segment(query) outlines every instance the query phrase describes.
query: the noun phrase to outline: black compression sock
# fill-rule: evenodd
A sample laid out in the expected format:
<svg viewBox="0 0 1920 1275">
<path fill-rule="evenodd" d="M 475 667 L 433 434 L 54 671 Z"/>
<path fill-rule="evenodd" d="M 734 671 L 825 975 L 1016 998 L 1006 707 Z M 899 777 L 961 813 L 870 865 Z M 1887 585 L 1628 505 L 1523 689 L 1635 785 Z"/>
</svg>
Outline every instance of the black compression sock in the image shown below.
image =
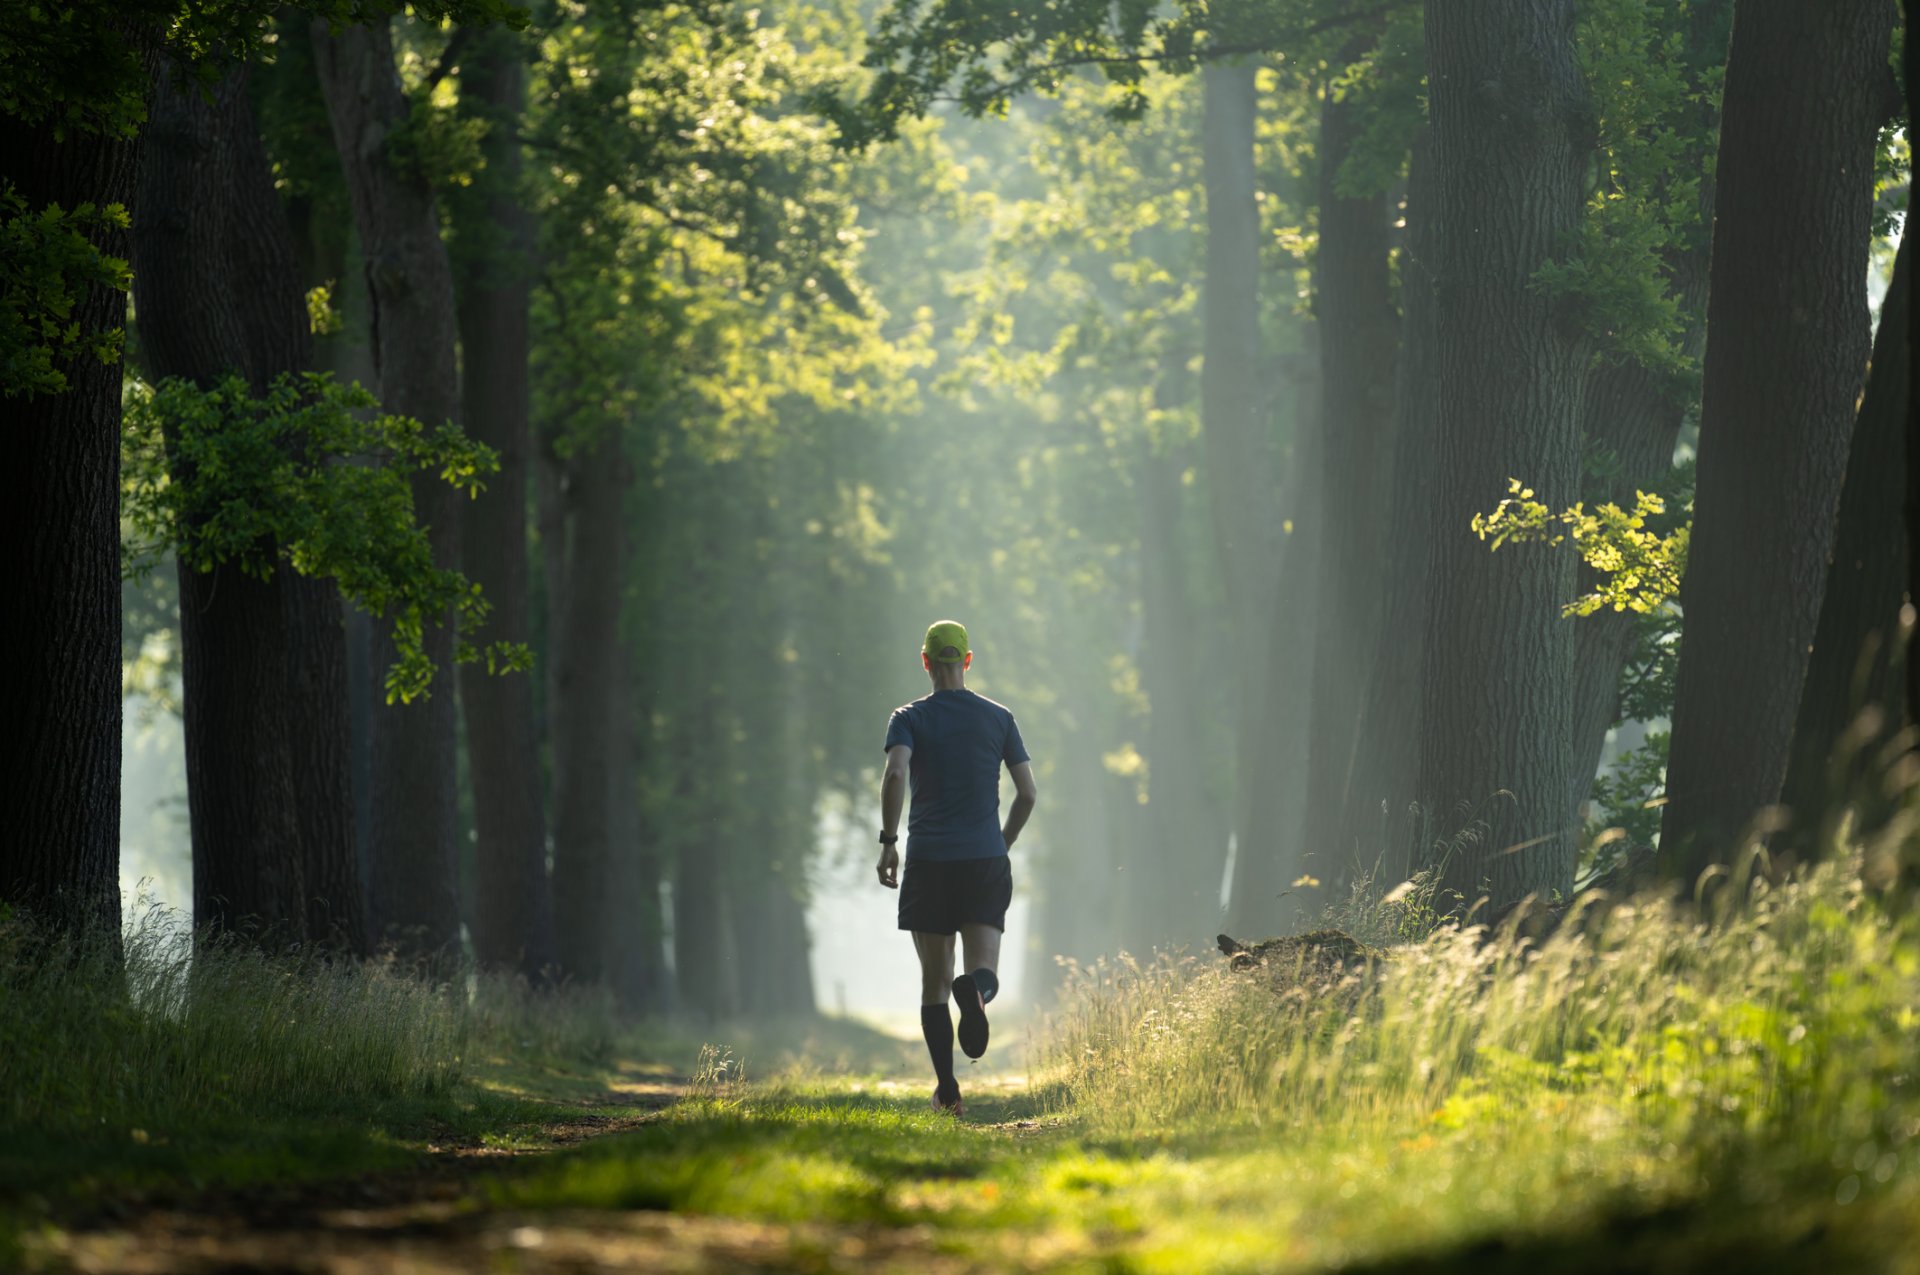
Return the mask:
<svg viewBox="0 0 1920 1275">
<path fill-rule="evenodd" d="M 950 1091 L 957 1087 L 953 1072 L 953 1029 L 951 1016 L 947 1003 L 936 1005 L 924 1005 L 920 1008 L 923 1033 L 940 1087 L 943 1091 Z"/>
<path fill-rule="evenodd" d="M 990 1003 L 994 998 L 998 989 L 997 975 L 994 971 L 983 967 L 973 971 L 973 978 L 983 1004 Z"/>
</svg>

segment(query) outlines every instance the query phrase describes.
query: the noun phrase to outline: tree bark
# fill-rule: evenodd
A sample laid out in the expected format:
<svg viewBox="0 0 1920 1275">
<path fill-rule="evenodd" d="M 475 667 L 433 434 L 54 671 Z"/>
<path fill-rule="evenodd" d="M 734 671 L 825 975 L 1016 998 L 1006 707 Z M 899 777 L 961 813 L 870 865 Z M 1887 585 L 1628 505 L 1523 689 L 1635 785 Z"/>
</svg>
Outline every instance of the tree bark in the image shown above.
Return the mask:
<svg viewBox="0 0 1920 1275">
<path fill-rule="evenodd" d="M 0 539 L 0 573 L 18 589 L 7 623 L 0 628 L 8 673 L 0 699 L 14 760 L 0 770 L 0 807 L 8 812 L 9 827 L 0 859 L 0 901 L 28 911 L 56 930 L 88 934 L 117 948 L 120 937 L 119 853 L 121 752 L 119 479 L 122 368 L 83 354 L 62 366 L 67 390 L 7 402 L 14 457 L 0 477 L 0 490 L 19 530 Z M 0 117 L 0 153 L 6 156 L 5 175 L 32 209 L 87 203 L 134 205 L 143 140 L 75 132 L 57 139 L 51 126 Z M 84 290 L 69 319 L 89 335 L 118 328 L 126 321 L 126 297 L 108 286 Z M 94 239 L 106 253 L 124 257 L 129 252 L 126 234 L 108 231 Z"/>
<path fill-rule="evenodd" d="M 309 350 L 296 280 L 275 275 L 272 242 L 241 243 L 249 236 L 288 240 L 252 119 L 244 69 L 230 73 L 210 96 L 176 82 L 179 70 L 162 64 L 149 95 L 149 140 L 139 193 L 142 212 L 133 240 L 142 326 L 142 350 L 149 375 L 186 378 L 206 389 L 237 374 L 258 394 L 276 373 L 304 368 Z M 258 580 L 231 564 L 200 573 L 183 558 L 179 564 L 185 733 L 196 927 L 249 934 L 267 943 L 297 942 L 308 936 L 307 895 L 287 698 L 292 686 L 283 570 Z M 274 303 L 291 286 L 297 322 L 290 322 Z M 268 541 L 255 551 L 271 562 L 277 547 Z"/>
<path fill-rule="evenodd" d="M 616 736 L 607 696 L 622 657 L 618 629 L 623 583 L 625 521 L 622 508 L 627 479 L 620 439 L 609 432 L 595 447 L 576 456 L 569 472 L 566 607 L 554 650 L 555 688 L 552 706 L 554 799 L 553 901 L 557 966 L 564 978 L 595 983 L 603 978 L 607 927 L 606 898 L 612 842 L 612 781 Z"/>
<path fill-rule="evenodd" d="M 493 607 L 481 640 L 530 641 L 527 479 L 530 444 L 529 316 L 530 220 L 520 205 L 521 152 L 515 133 L 525 106 L 524 71 L 516 38 L 501 26 L 477 34 L 461 64 L 462 108 L 490 125 L 482 145 L 486 164 L 473 190 L 454 202 L 460 333 L 463 356 L 462 413 L 468 433 L 500 454 L 500 468 L 465 514 L 462 525 L 464 567 Z M 492 676 L 481 665 L 467 665 L 459 671 L 477 834 L 473 942 L 481 966 L 536 975 L 552 958 L 552 904 L 546 869 L 546 838 L 531 674 Z"/>
<path fill-rule="evenodd" d="M 1426 826 L 1417 809 L 1422 711 L 1422 635 L 1426 632 L 1430 591 L 1428 562 L 1436 468 L 1434 326 L 1431 250 L 1434 217 L 1430 147 L 1424 135 L 1414 141 L 1409 167 L 1405 216 L 1408 232 L 1400 263 L 1401 335 L 1396 381 L 1386 559 L 1385 613 L 1371 658 L 1356 735 L 1354 771 L 1347 787 L 1343 841 L 1373 855 L 1374 884 L 1390 888 L 1422 866 L 1419 842 Z"/>
<path fill-rule="evenodd" d="M 614 681 L 607 691 L 615 760 L 611 777 L 612 843 L 608 898 L 618 920 L 608 927 L 608 980 L 621 1007 L 634 1016 L 666 1013 L 671 1008 L 666 979 L 664 932 L 661 902 L 661 866 L 656 845 L 642 813 L 640 780 L 645 748 L 641 738 L 632 653 L 623 646 L 614 662 Z"/>
<path fill-rule="evenodd" d="M 1869 350 L 1865 285 L 1875 133 L 1882 115 L 1893 9 L 1882 0 L 1844 0 L 1813 6 L 1786 0 L 1743 0 L 1735 20 L 1723 101 L 1694 527 L 1681 599 L 1685 617 L 1661 850 L 1672 869 L 1689 879 L 1732 854 L 1735 840 L 1757 812 L 1779 800 L 1818 616 L 1854 413 Z"/>
<path fill-rule="evenodd" d="M 453 288 L 433 191 L 422 176 L 394 165 L 387 152 L 388 136 L 409 118 L 408 104 L 394 65 L 389 25 L 384 21 L 331 34 L 323 21 L 312 25 L 316 61 L 366 263 L 373 314 L 374 350 L 385 410 L 415 418 L 431 427 L 458 417 Z M 412 704 L 375 703 L 373 717 L 370 859 L 377 930 L 407 956 L 437 959 L 457 951 L 460 918 L 456 866 L 455 702 L 451 687 L 454 642 L 450 616 L 427 617 L 424 649 L 438 671 L 434 693 Z M 459 565 L 458 493 L 435 474 L 423 474 L 412 483 L 415 514 L 428 531 L 436 564 Z M 374 677 L 381 677 L 396 655 L 389 631 L 381 625 L 374 646 Z"/>
<path fill-rule="evenodd" d="M 1571 891 L 1575 846 L 1565 805 L 1570 755 L 1566 710 L 1571 688 L 1572 630 L 1559 612 L 1575 584 L 1570 556 L 1490 550 L 1470 530 L 1472 516 L 1497 504 L 1511 476 L 1523 476 L 1551 508 L 1578 499 L 1582 391 L 1588 353 L 1572 322 L 1532 285 L 1536 271 L 1570 240 L 1581 218 L 1583 175 L 1592 144 L 1592 121 L 1574 56 L 1571 0 L 1438 0 L 1425 13 L 1434 189 L 1435 426 L 1437 454 L 1429 574 L 1433 582 L 1423 658 L 1422 807 L 1450 840 L 1444 883 L 1470 902 L 1489 888 L 1495 908 L 1533 891 Z"/>
<path fill-rule="evenodd" d="M 1614 478 L 1597 497 L 1630 509 L 1639 491 L 1654 489 L 1671 470 L 1678 437 L 1689 407 L 1697 404 L 1698 381 L 1692 376 L 1607 358 L 1588 372 L 1585 418 L 1588 441 L 1610 452 L 1617 465 Z M 1672 177 L 1676 180 L 1698 179 L 1698 219 L 1665 255 L 1668 285 L 1684 316 L 1679 348 L 1695 364 L 1705 351 L 1707 284 L 1715 189 L 1712 162 L 1720 125 L 1716 97 L 1706 90 L 1714 72 L 1724 68 L 1733 0 L 1696 0 L 1688 12 L 1687 58 L 1692 86 L 1701 96 L 1690 125 L 1692 142 Z M 1589 798 L 1609 730 L 1620 718 L 1620 677 L 1635 644 L 1636 615 L 1608 610 L 1578 620 L 1574 626 L 1574 676 L 1571 718 L 1574 750 L 1567 809 L 1576 813 Z"/>
<path fill-rule="evenodd" d="M 284 619 L 287 684 L 284 700 L 304 893 L 305 928 L 308 939 L 364 956 L 372 951 L 353 802 L 344 605 L 336 584 L 277 569 Z M 228 233 L 233 304 L 241 311 L 249 380 L 262 387 L 278 374 L 308 371 L 313 361 L 313 343 L 298 253 L 285 207 L 275 191 L 273 170 L 250 99 L 244 88 L 235 95 L 228 131 L 233 166 Z"/>
<path fill-rule="evenodd" d="M 1276 501 L 1276 465 L 1261 362 L 1259 235 L 1254 158 L 1256 95 L 1253 65 L 1219 62 L 1204 67 L 1203 173 L 1206 198 L 1207 237 L 1203 294 L 1202 443 L 1210 516 L 1240 674 L 1247 684 L 1236 726 L 1235 895 L 1267 895 L 1269 881 L 1283 873 L 1278 857 L 1298 810 L 1292 767 L 1284 765 L 1283 742 L 1304 715 L 1273 712 L 1275 700 L 1291 693 L 1294 671 L 1273 628 L 1283 544 L 1291 557 L 1306 540 L 1283 537 Z"/>
<path fill-rule="evenodd" d="M 1882 747 L 1905 724 L 1905 700 L 1898 650 L 1908 567 L 1906 534 L 1902 519 L 1908 441 L 1905 436 L 1911 398 L 1911 243 L 1903 235 L 1874 343 L 1870 375 L 1853 432 L 1839 505 L 1834 545 L 1798 716 L 1782 800 L 1794 810 L 1801 849 L 1817 854 L 1821 847 L 1813 835 L 1821 824 L 1831 828 L 1848 803 L 1871 804 L 1876 821 L 1884 812 L 1876 781 Z"/>
<path fill-rule="evenodd" d="M 1219 928 L 1222 861 L 1228 821 L 1219 801 L 1209 799 L 1201 684 L 1206 663 L 1201 638 L 1192 622 L 1199 602 L 1189 584 L 1189 540 L 1182 527 L 1182 475 L 1189 457 L 1144 449 L 1133 473 L 1140 510 L 1140 562 L 1143 645 L 1140 664 L 1152 707 L 1147 723 L 1148 803 L 1143 812 L 1152 834 L 1139 840 L 1145 852 L 1130 883 L 1125 931 L 1142 950 L 1169 944 L 1204 945 Z"/>
<path fill-rule="evenodd" d="M 1337 890 L 1362 870 L 1342 830 L 1346 794 L 1353 777 L 1358 718 L 1385 601 L 1386 499 L 1389 489 L 1398 319 L 1391 295 L 1388 199 L 1384 193 L 1350 198 L 1339 193 L 1339 172 L 1366 124 L 1360 104 L 1337 100 L 1329 87 L 1322 100 L 1319 154 L 1319 244 L 1315 269 L 1314 314 L 1321 331 L 1320 499 L 1323 508 L 1308 729 L 1308 775 L 1300 839 L 1301 863 Z"/>
</svg>

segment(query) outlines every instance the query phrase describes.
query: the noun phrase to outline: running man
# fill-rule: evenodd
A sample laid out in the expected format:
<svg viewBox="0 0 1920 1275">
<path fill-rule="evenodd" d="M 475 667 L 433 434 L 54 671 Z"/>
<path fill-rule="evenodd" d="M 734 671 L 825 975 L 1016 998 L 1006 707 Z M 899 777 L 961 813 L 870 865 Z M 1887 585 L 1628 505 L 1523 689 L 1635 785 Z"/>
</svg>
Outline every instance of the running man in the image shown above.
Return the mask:
<svg viewBox="0 0 1920 1275">
<path fill-rule="evenodd" d="M 933 1105 L 959 1116 L 963 1104 L 953 1069 L 954 1026 L 946 1003 L 950 994 L 960 1010 L 958 1040 L 969 1058 L 980 1058 L 989 1041 L 986 1007 L 998 990 L 997 963 L 1012 886 L 1009 852 L 1035 806 L 1036 790 L 1030 759 L 1010 710 L 965 688 L 972 655 L 966 630 L 959 622 L 942 620 L 928 627 L 921 658 L 933 686 L 931 694 L 893 711 L 886 736 L 878 875 L 881 885 L 900 890 L 898 929 L 911 931 L 922 972 L 922 1031 L 938 1078 Z M 913 792 L 903 884 L 895 842 L 907 788 Z M 999 768 L 1006 763 L 1017 792 L 1003 827 L 999 820 Z M 955 933 L 963 948 L 966 972 L 954 977 Z"/>
</svg>

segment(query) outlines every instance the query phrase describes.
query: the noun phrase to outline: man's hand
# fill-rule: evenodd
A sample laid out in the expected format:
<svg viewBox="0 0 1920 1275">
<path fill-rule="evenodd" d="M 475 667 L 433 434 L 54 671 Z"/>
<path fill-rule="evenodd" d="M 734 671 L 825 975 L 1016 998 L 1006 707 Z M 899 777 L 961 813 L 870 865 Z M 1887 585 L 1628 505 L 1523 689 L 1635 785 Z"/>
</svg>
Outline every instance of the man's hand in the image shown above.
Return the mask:
<svg viewBox="0 0 1920 1275">
<path fill-rule="evenodd" d="M 877 867 L 877 872 L 880 883 L 890 889 L 898 889 L 899 856 L 895 845 L 883 845 Z"/>
</svg>

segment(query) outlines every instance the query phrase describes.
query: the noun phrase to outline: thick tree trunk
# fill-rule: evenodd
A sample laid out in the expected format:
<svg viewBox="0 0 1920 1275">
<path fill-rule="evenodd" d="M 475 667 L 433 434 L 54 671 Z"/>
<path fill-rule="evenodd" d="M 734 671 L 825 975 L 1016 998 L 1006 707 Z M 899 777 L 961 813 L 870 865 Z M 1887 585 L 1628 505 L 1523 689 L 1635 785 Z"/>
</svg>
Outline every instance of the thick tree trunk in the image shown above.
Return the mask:
<svg viewBox="0 0 1920 1275">
<path fill-rule="evenodd" d="M 482 496 L 466 510 L 462 525 L 464 569 L 493 607 L 483 639 L 526 642 L 530 639 L 527 478 L 530 447 L 529 284 L 531 228 L 519 200 L 520 148 L 514 133 L 525 105 L 524 71 L 515 37 L 501 26 L 479 34 L 462 61 L 462 108 L 489 122 L 480 188 L 455 202 L 460 333 L 463 354 L 462 411 L 468 434 L 498 451 L 501 466 Z M 467 665 L 459 672 L 476 823 L 476 884 L 472 918 L 475 956 L 483 967 L 535 974 L 552 959 L 552 906 L 546 870 L 546 834 L 534 716 L 532 675 L 492 676 L 481 665 Z"/>
<path fill-rule="evenodd" d="M 726 842 L 719 821 L 701 813 L 703 804 L 697 794 L 700 785 L 711 781 L 711 773 L 700 774 L 704 748 L 692 745 L 684 747 L 675 808 L 689 813 L 688 826 L 676 831 L 674 839 L 676 854 L 673 903 L 675 968 L 680 1008 L 705 1022 L 723 1020 L 736 1015 L 739 1007 L 736 953 L 723 895 L 726 879 Z"/>
<path fill-rule="evenodd" d="M 1911 242 L 1903 236 L 1874 343 L 1870 375 L 1853 432 L 1839 507 L 1833 550 L 1799 712 L 1783 799 L 1794 811 L 1804 849 L 1819 852 L 1812 835 L 1821 822 L 1831 826 L 1848 801 L 1881 804 L 1877 771 L 1883 746 L 1905 723 L 1905 700 L 1898 649 L 1908 567 L 1906 531 L 1902 519 L 1908 441 L 1905 436 L 1911 399 Z"/>
<path fill-rule="evenodd" d="M 1678 436 L 1689 407 L 1697 403 L 1697 380 L 1689 376 L 1608 358 L 1588 374 L 1585 415 L 1587 441 L 1613 454 L 1614 478 L 1598 496 L 1630 509 L 1639 491 L 1655 489 L 1672 468 Z M 1684 317 L 1679 347 L 1696 363 L 1704 350 L 1709 254 L 1715 190 L 1711 160 L 1717 142 L 1719 119 L 1716 97 L 1705 88 L 1724 63 L 1733 0 L 1698 0 L 1690 8 L 1687 53 L 1690 80 L 1700 96 L 1691 125 L 1691 144 L 1672 176 L 1675 181 L 1698 180 L 1698 223 L 1687 228 L 1666 255 L 1667 281 Z M 1574 623 L 1574 677 L 1571 717 L 1573 747 L 1568 809 L 1577 812 L 1589 797 L 1609 730 L 1620 718 L 1620 677 L 1635 644 L 1636 615 L 1608 610 Z"/>
<path fill-rule="evenodd" d="M 374 947 L 367 914 L 367 892 L 355 808 L 345 606 L 332 581 L 311 579 L 283 569 L 282 596 L 289 683 L 287 710 L 305 891 L 306 928 L 309 939 L 359 955 L 370 955 Z"/>
<path fill-rule="evenodd" d="M 1182 474 L 1188 457 L 1144 452 L 1134 477 L 1140 509 L 1141 596 L 1144 637 L 1141 665 L 1152 709 L 1148 722 L 1148 803 L 1144 811 L 1151 836 L 1139 839 L 1145 851 L 1130 889 L 1126 932 L 1150 944 L 1204 945 L 1219 928 L 1221 872 L 1228 823 L 1219 801 L 1209 800 L 1201 683 L 1205 675 L 1204 638 L 1191 622 L 1198 605 L 1189 581 L 1188 541 L 1182 527 Z"/>
<path fill-rule="evenodd" d="M 1335 889 L 1365 870 L 1342 833 L 1346 794 L 1352 782 L 1359 713 L 1385 602 L 1387 499 L 1392 473 L 1393 380 L 1398 322 L 1391 294 L 1389 236 L 1390 206 L 1385 194 L 1351 197 L 1340 194 L 1339 171 L 1366 124 L 1362 108 L 1327 90 L 1322 100 L 1319 157 L 1319 245 L 1315 273 L 1314 313 L 1320 328 L 1322 391 L 1320 494 L 1323 509 L 1308 731 L 1308 774 L 1300 843 L 1302 865 Z"/>
<path fill-rule="evenodd" d="M 575 981 L 596 982 L 603 978 L 608 916 L 606 904 L 612 836 L 612 776 L 616 739 L 608 696 L 622 657 L 618 630 L 623 581 L 625 523 L 622 508 L 627 479 L 619 437 L 608 434 L 591 450 L 577 455 L 569 473 L 566 606 L 554 651 L 555 690 L 552 706 L 554 801 L 553 901 L 556 957 L 561 975 Z"/>
<path fill-rule="evenodd" d="M 296 278 L 274 248 L 289 249 L 288 237 L 248 103 L 244 70 L 231 73 L 210 96 L 177 83 L 178 70 L 162 66 L 149 97 L 149 139 L 133 243 L 146 370 L 155 377 L 182 377 L 209 389 L 227 376 L 243 377 L 257 394 L 276 373 L 304 369 L 309 347 Z M 205 574 L 179 562 L 187 778 L 194 865 L 194 919 L 200 928 L 253 933 L 266 943 L 295 942 L 308 937 L 307 892 L 287 695 L 295 688 L 288 660 L 287 572 L 276 568 L 268 580 L 247 577 L 232 563 Z M 271 560 L 276 546 L 266 542 L 257 551 Z"/>
<path fill-rule="evenodd" d="M 84 354 L 61 367 L 69 386 L 63 393 L 7 401 L 13 458 L 0 475 L 0 491 L 19 531 L 0 538 L 0 572 L 17 590 L 2 639 L 7 671 L 0 701 L 14 760 L 0 769 L 0 804 L 10 823 L 0 859 L 0 901 L 30 911 L 58 930 L 90 931 L 111 944 L 119 941 L 120 644 L 119 479 L 122 368 Z M 57 141 L 51 129 L 0 117 L 0 154 L 5 154 L 5 175 L 30 207 L 133 204 L 142 142 L 77 133 Z M 126 318 L 125 296 L 98 285 L 83 292 L 70 318 L 87 334 L 118 329 Z M 128 237 L 115 231 L 95 239 L 105 252 L 125 257 Z"/>
<path fill-rule="evenodd" d="M 1215 63 L 1203 69 L 1204 120 L 1203 158 L 1207 211 L 1206 275 L 1203 291 L 1202 442 L 1210 514 L 1240 675 L 1248 683 L 1236 725 L 1236 878 L 1251 872 L 1252 892 L 1267 895 L 1267 880 L 1282 873 L 1277 860 L 1298 811 L 1283 771 L 1279 784 L 1274 781 L 1285 737 L 1296 734 L 1301 715 L 1281 716 L 1271 711 L 1274 696 L 1286 696 L 1293 671 L 1273 629 L 1283 538 L 1275 495 L 1276 467 L 1261 367 L 1259 284 L 1259 232 L 1254 164 L 1256 97 L 1253 66 Z M 1285 545 L 1291 555 L 1303 541 L 1298 535 Z M 1219 862 L 1211 856 L 1201 875 Z"/>
<path fill-rule="evenodd" d="M 336 36 L 318 21 L 312 27 L 316 61 L 366 263 L 373 314 L 374 349 L 384 408 L 434 426 L 457 417 L 453 287 L 433 192 L 422 177 L 393 165 L 386 149 L 389 136 L 411 114 L 394 65 L 388 24 L 348 27 Z M 369 854 L 378 932 L 409 956 L 437 958 L 455 952 L 460 935 L 456 860 L 455 708 L 451 616 L 427 617 L 425 649 L 438 671 L 432 695 L 412 704 L 375 703 L 372 716 L 372 807 Z M 425 474 L 412 484 L 416 517 L 427 527 L 436 564 L 459 565 L 458 493 L 434 474 Z M 380 623 L 374 647 L 373 675 L 380 678 L 395 656 L 389 630 Z"/>
<path fill-rule="evenodd" d="M 613 663 L 614 680 L 607 693 L 615 759 L 611 777 L 612 843 L 608 896 L 615 918 L 608 928 L 608 980 L 622 1007 L 632 1015 L 661 1014 L 670 1009 L 666 972 L 659 855 L 642 814 L 640 783 L 643 756 L 632 653 L 623 646 Z"/>
<path fill-rule="evenodd" d="M 1892 7 L 1880 0 L 1843 0 L 1812 6 L 1791 0 L 1742 0 L 1735 22 L 1723 101 L 1694 529 L 1681 597 L 1685 618 L 1661 848 L 1672 869 L 1688 880 L 1735 852 L 1735 840 L 1755 814 L 1779 799 L 1819 610 L 1854 413 L 1869 350 L 1865 285 L 1875 133 L 1885 99 Z"/>
<path fill-rule="evenodd" d="M 1386 553 L 1385 615 L 1373 650 L 1356 735 L 1354 772 L 1347 787 L 1343 842 L 1356 846 L 1378 886 L 1391 887 L 1419 868 L 1423 855 L 1418 842 L 1426 826 L 1417 809 L 1422 702 L 1421 664 L 1430 593 L 1428 566 L 1436 462 L 1433 285 L 1430 257 L 1434 218 L 1430 148 L 1424 136 L 1413 144 L 1407 187 L 1406 218 L 1408 233 L 1400 263 L 1401 337 L 1397 370 Z"/>
<path fill-rule="evenodd" d="M 1581 401 L 1588 351 L 1533 283 L 1536 270 L 1569 242 L 1581 217 L 1583 175 L 1592 143 L 1589 107 L 1574 60 L 1572 0 L 1438 0 L 1425 14 L 1434 188 L 1435 425 L 1437 461 L 1429 567 L 1432 589 L 1422 665 L 1421 804 L 1450 842 L 1444 884 L 1470 901 L 1489 888 L 1496 907 L 1532 891 L 1571 891 L 1576 846 L 1565 805 L 1571 749 L 1566 716 L 1571 686 L 1572 629 L 1559 613 L 1575 584 L 1569 555 L 1490 550 L 1470 531 L 1471 517 L 1496 505 L 1512 476 L 1522 476 L 1551 508 L 1578 500 Z"/>
</svg>

